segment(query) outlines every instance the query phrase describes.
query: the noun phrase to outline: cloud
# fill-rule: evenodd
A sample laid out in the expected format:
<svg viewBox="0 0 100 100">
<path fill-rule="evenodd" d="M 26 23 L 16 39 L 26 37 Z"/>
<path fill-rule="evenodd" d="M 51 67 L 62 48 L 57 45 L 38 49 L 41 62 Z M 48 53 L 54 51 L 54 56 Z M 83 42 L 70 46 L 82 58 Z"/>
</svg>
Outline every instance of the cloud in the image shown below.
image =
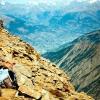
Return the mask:
<svg viewBox="0 0 100 100">
<path fill-rule="evenodd" d="M 43 4 L 54 5 L 59 5 L 60 4 L 67 5 L 71 3 L 76 1 L 77 2 L 85 2 L 94 3 L 98 1 L 100 1 L 100 0 L 28 0 L 27 2 L 31 4 L 37 5 L 43 3 Z"/>
<path fill-rule="evenodd" d="M 76 0 L 79 2 L 83 2 L 94 3 L 100 1 L 100 0 Z"/>
<path fill-rule="evenodd" d="M 3 5 L 5 5 L 5 1 L 4 0 L 0 0 L 0 4 Z"/>
<path fill-rule="evenodd" d="M 20 3 L 18 4 L 22 3 L 31 4 L 38 5 L 42 3 L 42 4 L 51 5 L 56 5 L 61 4 L 65 5 L 69 4 L 73 1 L 76 1 L 74 0 L 0 0 L 3 1 L 13 3 Z"/>
<path fill-rule="evenodd" d="M 29 0 L 28 3 L 30 4 L 37 5 L 42 4 L 55 6 L 58 5 L 63 5 L 61 6 L 66 5 L 70 4 L 70 2 L 74 1 L 72 0 Z"/>
<path fill-rule="evenodd" d="M 100 0 L 89 0 L 90 3 L 94 3 L 98 1 L 100 1 Z"/>
<path fill-rule="evenodd" d="M 38 5 L 42 3 L 43 4 L 47 5 L 51 5 L 55 6 L 56 5 L 60 5 L 65 6 L 63 5 L 68 5 L 73 2 L 86 2 L 93 3 L 99 1 L 100 1 L 100 0 L 0 0 L 1 3 L 4 4 L 4 2 L 17 3 L 21 4 L 19 3 L 21 3 L 34 5 Z"/>
<path fill-rule="evenodd" d="M 22 7 L 26 7 L 24 8 L 26 9 L 24 13 L 26 13 L 30 12 L 31 9 L 35 10 L 34 11 L 34 13 L 38 13 L 39 11 L 43 12 L 48 10 L 49 11 L 51 12 L 56 11 L 61 11 L 65 13 L 66 12 L 81 11 L 83 11 L 90 8 L 86 8 L 88 7 L 88 4 L 92 10 L 92 6 L 90 6 L 94 3 L 100 1 L 100 0 L 0 0 L 2 5 L 6 4 L 5 3 L 5 2 L 9 2 L 7 4 L 9 3 L 16 4 L 19 6 L 21 6 L 17 4 L 25 4 L 26 5 Z M 96 7 L 98 8 L 96 9 L 100 9 L 100 7 L 98 6 L 97 6 L 100 2 L 98 3 L 96 3 L 95 6 Z"/>
</svg>

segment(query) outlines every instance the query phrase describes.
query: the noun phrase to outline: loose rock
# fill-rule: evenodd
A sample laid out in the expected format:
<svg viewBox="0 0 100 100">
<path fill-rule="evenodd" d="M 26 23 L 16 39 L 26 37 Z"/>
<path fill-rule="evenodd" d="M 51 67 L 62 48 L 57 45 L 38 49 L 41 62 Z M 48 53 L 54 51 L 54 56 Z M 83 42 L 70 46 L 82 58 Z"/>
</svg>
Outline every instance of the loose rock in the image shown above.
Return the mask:
<svg viewBox="0 0 100 100">
<path fill-rule="evenodd" d="M 1 88 L 0 96 L 0 100 L 94 100 L 93 98 L 89 96 L 84 93 L 77 93 L 72 85 L 69 80 L 70 80 L 68 76 L 60 69 L 55 65 L 49 61 L 41 57 L 40 54 L 36 53 L 38 52 L 28 44 L 24 42 L 18 37 L 10 35 L 5 29 L 1 29 L 3 30 L 0 30 L 0 66 L 1 66 L 0 68 L 8 69 L 11 78 L 13 82 L 13 89 L 9 88 L 9 90 L 6 86 L 6 88 Z"/>
</svg>

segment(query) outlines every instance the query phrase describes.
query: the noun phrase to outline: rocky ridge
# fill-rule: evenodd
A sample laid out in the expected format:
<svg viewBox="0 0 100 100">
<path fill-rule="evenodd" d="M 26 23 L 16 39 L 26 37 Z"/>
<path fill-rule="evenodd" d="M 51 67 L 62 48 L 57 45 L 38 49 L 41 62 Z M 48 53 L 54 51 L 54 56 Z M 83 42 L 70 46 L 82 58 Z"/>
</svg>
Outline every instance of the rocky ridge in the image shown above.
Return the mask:
<svg viewBox="0 0 100 100">
<path fill-rule="evenodd" d="M 9 87 L 9 83 L 8 81 L 8 85 L 5 86 L 0 88 L 0 100 L 94 100 L 92 97 L 88 96 L 84 93 L 83 92 L 79 93 L 75 91 L 74 87 L 72 85 L 69 80 L 70 80 L 68 76 L 54 64 L 47 60 L 43 58 L 28 44 L 24 42 L 18 37 L 10 35 L 6 30 L 1 28 L 0 31 L 0 69 L 8 69 L 12 82 L 12 86 L 10 85 Z"/>
</svg>

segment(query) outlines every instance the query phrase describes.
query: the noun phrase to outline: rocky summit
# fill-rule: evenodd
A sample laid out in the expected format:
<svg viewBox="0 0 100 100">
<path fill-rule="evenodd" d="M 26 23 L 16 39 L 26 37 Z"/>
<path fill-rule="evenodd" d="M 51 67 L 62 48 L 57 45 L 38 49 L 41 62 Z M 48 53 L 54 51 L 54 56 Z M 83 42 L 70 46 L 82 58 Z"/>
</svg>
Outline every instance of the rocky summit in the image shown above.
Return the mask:
<svg viewBox="0 0 100 100">
<path fill-rule="evenodd" d="M 40 56 L 35 50 L 34 48 L 33 48 L 28 44 L 22 41 L 19 37 L 10 35 L 6 30 L 1 28 L 0 31 L 0 79 L 3 78 L 0 81 L 0 100 L 94 100 L 93 98 L 82 92 L 80 93 L 76 92 L 74 88 L 70 82 L 70 80 L 68 76 L 54 64 Z M 3 77 L 3 73 L 7 73 L 6 77 Z M 8 70 L 8 74 L 7 72 Z"/>
</svg>

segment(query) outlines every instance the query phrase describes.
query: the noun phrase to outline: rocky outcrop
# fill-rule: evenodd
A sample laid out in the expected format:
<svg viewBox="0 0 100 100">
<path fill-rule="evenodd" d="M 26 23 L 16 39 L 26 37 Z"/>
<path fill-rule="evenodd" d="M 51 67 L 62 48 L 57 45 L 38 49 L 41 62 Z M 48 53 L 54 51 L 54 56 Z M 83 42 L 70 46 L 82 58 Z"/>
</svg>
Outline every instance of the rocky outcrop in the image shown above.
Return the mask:
<svg viewBox="0 0 100 100">
<path fill-rule="evenodd" d="M 3 80 L 2 79 L 2 84 L 0 90 L 0 100 L 94 100 L 92 97 L 88 96 L 84 93 L 83 92 L 81 93 L 76 92 L 69 80 L 70 80 L 68 76 L 54 64 L 47 60 L 43 58 L 28 44 L 22 41 L 19 37 L 13 36 L 10 35 L 6 30 L 2 29 L 1 31 L 0 29 L 0 69 L 4 69 L 2 70 L 8 69 L 9 75 L 11 81 L 10 82 L 12 84 L 8 89 L 9 84 L 9 79 L 8 81 L 8 85 L 5 85 L 5 81 Z M 6 82 L 7 84 L 7 81 Z"/>
<path fill-rule="evenodd" d="M 83 91 L 89 93 L 87 94 L 93 96 L 96 100 L 100 100 L 100 30 L 99 30 L 97 31 L 96 31 L 82 35 L 82 36 L 76 39 L 72 42 L 68 44 L 63 45 L 65 46 L 60 47 L 60 50 L 45 54 L 44 57 L 48 58 L 49 59 L 53 62 L 54 62 L 63 69 L 66 73 L 70 75 L 71 79 L 71 81 L 78 91 Z"/>
</svg>

